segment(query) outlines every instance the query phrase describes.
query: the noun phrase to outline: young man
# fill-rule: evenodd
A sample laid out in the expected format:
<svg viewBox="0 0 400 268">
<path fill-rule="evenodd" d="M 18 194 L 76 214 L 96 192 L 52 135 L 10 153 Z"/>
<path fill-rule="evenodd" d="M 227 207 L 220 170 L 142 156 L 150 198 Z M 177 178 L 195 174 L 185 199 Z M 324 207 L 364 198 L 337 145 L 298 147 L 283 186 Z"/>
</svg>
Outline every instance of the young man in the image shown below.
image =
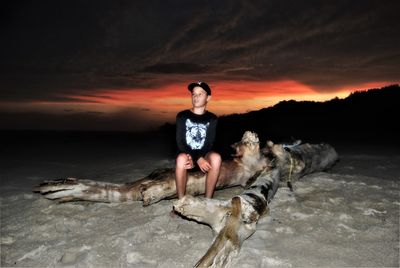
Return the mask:
<svg viewBox="0 0 400 268">
<path fill-rule="evenodd" d="M 221 163 L 221 156 L 217 153 L 212 151 L 213 144 L 215 140 L 216 133 L 217 117 L 216 115 L 206 110 L 207 104 L 211 98 L 211 88 L 204 82 L 189 83 L 188 88 L 192 95 L 192 103 L 193 107 L 189 110 L 185 110 L 178 113 L 176 120 L 176 139 L 179 153 L 176 159 L 176 185 L 178 198 L 182 198 L 185 194 L 187 181 L 187 171 L 196 167 L 206 174 L 205 193 L 205 198 L 212 198 L 219 175 Z"/>
</svg>

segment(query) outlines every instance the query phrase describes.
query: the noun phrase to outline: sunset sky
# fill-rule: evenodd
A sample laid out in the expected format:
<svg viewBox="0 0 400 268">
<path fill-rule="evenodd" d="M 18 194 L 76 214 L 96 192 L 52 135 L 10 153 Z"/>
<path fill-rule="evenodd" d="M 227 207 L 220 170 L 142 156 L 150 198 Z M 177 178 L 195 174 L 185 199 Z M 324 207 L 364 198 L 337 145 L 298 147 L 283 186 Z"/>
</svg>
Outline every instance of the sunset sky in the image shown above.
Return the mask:
<svg viewBox="0 0 400 268">
<path fill-rule="evenodd" d="M 400 83 L 400 25 L 398 18 L 400 1 L 279 1 L 275 0 L 263 1 L 90 1 L 81 1 L 10 1 L 2 7 L 1 15 L 0 110 L 0 129 L 65 129 L 134 131 L 157 127 L 165 122 L 173 122 L 177 112 L 191 106 L 187 84 L 199 80 L 208 82 L 214 92 L 208 109 L 219 115 L 245 112 L 271 106 L 282 100 L 311 100 L 320 101 L 345 97 L 353 91 Z"/>
</svg>

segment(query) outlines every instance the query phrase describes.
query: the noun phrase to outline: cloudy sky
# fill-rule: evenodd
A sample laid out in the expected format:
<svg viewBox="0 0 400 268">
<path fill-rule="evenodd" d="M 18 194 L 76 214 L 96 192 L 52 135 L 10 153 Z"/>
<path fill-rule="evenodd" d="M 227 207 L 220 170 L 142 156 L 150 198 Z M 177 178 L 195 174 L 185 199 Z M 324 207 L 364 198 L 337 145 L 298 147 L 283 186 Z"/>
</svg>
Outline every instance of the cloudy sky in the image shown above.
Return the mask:
<svg viewBox="0 0 400 268">
<path fill-rule="evenodd" d="M 335 97 L 345 97 L 352 91 L 400 83 L 400 44 L 399 1 L 338 0 L 304 1 L 297 0 L 227 1 L 123 0 L 98 1 L 92 0 L 40 1 L 9 1 L 2 4 L 1 14 L 0 71 L 0 128 L 115 130 L 135 131 L 157 126 L 165 122 L 173 122 L 177 111 L 190 107 L 190 96 L 186 88 L 188 83 L 200 80 L 208 82 L 214 91 L 208 108 L 219 115 L 244 112 L 270 106 L 281 100 L 325 100 Z"/>
</svg>

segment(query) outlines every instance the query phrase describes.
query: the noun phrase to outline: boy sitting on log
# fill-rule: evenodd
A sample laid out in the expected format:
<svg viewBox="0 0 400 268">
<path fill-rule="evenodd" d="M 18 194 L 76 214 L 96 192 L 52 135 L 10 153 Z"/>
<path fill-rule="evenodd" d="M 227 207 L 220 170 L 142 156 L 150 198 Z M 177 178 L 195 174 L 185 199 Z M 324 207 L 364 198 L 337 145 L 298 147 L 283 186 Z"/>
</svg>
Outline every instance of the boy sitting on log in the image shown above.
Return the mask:
<svg viewBox="0 0 400 268">
<path fill-rule="evenodd" d="M 205 193 L 205 198 L 212 198 L 220 172 L 221 162 L 221 156 L 212 150 L 216 135 L 217 117 L 216 115 L 206 110 L 207 104 L 211 98 L 211 88 L 204 82 L 198 82 L 189 84 L 188 88 L 192 95 L 192 108 L 187 110 L 182 111 L 177 114 L 176 123 L 176 140 L 179 152 L 176 161 L 176 184 L 178 199 L 182 198 L 186 194 L 187 174 L 187 170 L 192 170 L 199 169 L 206 174 Z"/>
</svg>

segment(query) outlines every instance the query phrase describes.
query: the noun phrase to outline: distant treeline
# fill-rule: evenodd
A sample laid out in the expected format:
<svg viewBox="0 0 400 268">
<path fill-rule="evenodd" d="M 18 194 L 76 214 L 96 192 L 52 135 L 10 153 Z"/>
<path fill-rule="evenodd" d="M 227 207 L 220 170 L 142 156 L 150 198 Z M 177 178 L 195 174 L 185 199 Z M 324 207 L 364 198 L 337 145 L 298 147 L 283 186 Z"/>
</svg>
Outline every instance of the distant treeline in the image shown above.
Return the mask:
<svg viewBox="0 0 400 268">
<path fill-rule="evenodd" d="M 393 142 L 398 144 L 400 119 L 400 85 L 393 85 L 377 89 L 372 89 L 354 92 L 344 99 L 335 98 L 326 102 L 304 101 L 283 101 L 271 107 L 242 114 L 235 114 L 219 117 L 216 147 L 226 154 L 231 144 L 241 139 L 243 132 L 247 130 L 252 130 L 259 134 L 260 139 L 263 143 L 268 139 L 278 142 L 289 142 L 295 139 L 300 139 L 307 142 L 333 142 L 337 141 L 354 142 L 386 143 Z M 165 124 L 160 130 L 173 140 L 175 131 L 174 125 Z M 233 112 L 236 107 L 232 107 Z"/>
</svg>

